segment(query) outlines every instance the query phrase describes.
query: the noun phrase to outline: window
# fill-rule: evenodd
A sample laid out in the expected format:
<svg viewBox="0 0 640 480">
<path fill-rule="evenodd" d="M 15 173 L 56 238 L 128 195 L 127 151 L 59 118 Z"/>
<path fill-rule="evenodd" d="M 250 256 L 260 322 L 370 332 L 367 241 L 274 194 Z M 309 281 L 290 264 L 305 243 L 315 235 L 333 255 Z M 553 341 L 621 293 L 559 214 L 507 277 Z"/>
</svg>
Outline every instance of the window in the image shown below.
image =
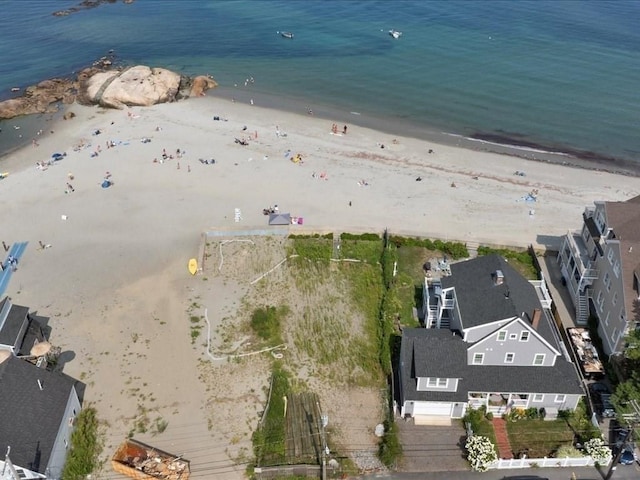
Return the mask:
<svg viewBox="0 0 640 480">
<path fill-rule="evenodd" d="M 613 306 L 615 306 L 618 300 L 618 294 L 616 291 L 613 296 L 612 301 Z"/>
<path fill-rule="evenodd" d="M 620 274 L 620 262 L 617 260 L 616 260 L 613 267 L 614 274 L 616 275 L 616 278 L 619 278 Z"/>
<path fill-rule="evenodd" d="M 497 340 L 500 341 L 505 341 L 507 337 L 507 331 L 503 330 L 498 332 Z"/>
<path fill-rule="evenodd" d="M 610 247 L 607 254 L 607 258 L 609 262 L 609 263 L 613 265 L 613 258 L 614 254 L 613 249 L 614 248 Z"/>
<path fill-rule="evenodd" d="M 479 365 L 483 364 L 484 357 L 484 353 L 475 353 L 473 357 L 473 364 L 475 365 Z"/>
<path fill-rule="evenodd" d="M 515 333 L 513 333 L 509 335 L 509 338 L 513 340 L 517 339 L 517 334 Z"/>
<path fill-rule="evenodd" d="M 525 330 L 526 331 L 522 331 L 520 337 L 520 341 L 525 342 L 529 340 L 530 332 Z"/>
<path fill-rule="evenodd" d="M 539 366 L 544 364 L 545 356 L 545 354 L 535 354 L 533 365 L 535 366 Z"/>
<path fill-rule="evenodd" d="M 515 354 L 510 352 L 508 353 L 506 353 L 504 363 L 512 363 L 514 362 Z"/>
<path fill-rule="evenodd" d="M 603 282 L 605 285 L 608 291 L 610 291 L 611 287 L 611 280 L 610 276 L 608 272 L 606 272 L 604 278 L 603 277 Z"/>
<path fill-rule="evenodd" d="M 617 328 L 614 328 L 610 337 L 611 339 L 611 341 L 615 343 L 617 340 Z"/>
<path fill-rule="evenodd" d="M 607 326 L 609 325 L 610 313 L 611 312 L 607 312 L 607 314 L 605 320 L 605 325 Z"/>
<path fill-rule="evenodd" d="M 534 402 L 542 402 L 544 398 L 544 395 L 542 394 L 534 394 L 532 400 Z"/>
<path fill-rule="evenodd" d="M 555 396 L 555 403 L 564 403 L 566 400 L 566 395 L 562 394 L 560 394 Z"/>
<path fill-rule="evenodd" d="M 448 379 L 446 378 L 441 378 L 431 377 L 427 379 L 427 387 L 436 388 L 446 388 L 448 384 Z"/>
<path fill-rule="evenodd" d="M 603 311 L 604 301 L 604 296 L 601 290 L 600 292 L 599 290 L 596 302 L 601 312 Z"/>
</svg>

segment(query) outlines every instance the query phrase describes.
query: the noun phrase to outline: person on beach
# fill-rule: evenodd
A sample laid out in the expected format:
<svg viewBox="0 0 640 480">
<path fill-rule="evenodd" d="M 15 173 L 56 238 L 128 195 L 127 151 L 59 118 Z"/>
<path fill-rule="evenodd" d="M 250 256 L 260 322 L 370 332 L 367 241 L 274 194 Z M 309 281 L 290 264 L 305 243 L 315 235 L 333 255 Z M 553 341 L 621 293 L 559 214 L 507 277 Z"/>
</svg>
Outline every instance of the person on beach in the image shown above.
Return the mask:
<svg viewBox="0 0 640 480">
<path fill-rule="evenodd" d="M 344 135 L 348 134 L 347 133 L 347 125 L 344 125 L 343 132 Z"/>
</svg>

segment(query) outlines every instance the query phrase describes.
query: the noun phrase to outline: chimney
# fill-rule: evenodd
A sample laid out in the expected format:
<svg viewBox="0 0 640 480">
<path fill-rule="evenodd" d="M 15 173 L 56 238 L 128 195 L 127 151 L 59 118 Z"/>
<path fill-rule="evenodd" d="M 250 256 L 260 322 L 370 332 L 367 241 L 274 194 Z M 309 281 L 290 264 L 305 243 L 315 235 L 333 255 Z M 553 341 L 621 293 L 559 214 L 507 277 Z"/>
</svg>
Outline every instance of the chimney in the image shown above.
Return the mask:
<svg viewBox="0 0 640 480">
<path fill-rule="evenodd" d="M 536 308 L 533 311 L 531 322 L 532 326 L 534 330 L 538 330 L 539 322 L 540 324 L 541 314 L 541 309 Z"/>
<path fill-rule="evenodd" d="M 495 285 L 502 285 L 504 282 L 504 275 L 502 271 L 503 270 L 496 270 L 494 278 Z"/>
</svg>

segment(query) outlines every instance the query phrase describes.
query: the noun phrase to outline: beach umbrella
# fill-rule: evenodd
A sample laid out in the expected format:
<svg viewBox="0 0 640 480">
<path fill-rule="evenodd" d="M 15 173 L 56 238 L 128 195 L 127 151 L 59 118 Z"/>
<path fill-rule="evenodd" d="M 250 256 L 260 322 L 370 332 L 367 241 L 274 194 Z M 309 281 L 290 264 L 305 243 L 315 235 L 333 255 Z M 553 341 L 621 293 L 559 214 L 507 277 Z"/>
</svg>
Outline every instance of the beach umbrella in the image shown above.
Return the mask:
<svg viewBox="0 0 640 480">
<path fill-rule="evenodd" d="M 108 180 L 105 179 L 101 184 L 102 188 L 106 188 L 110 187 L 112 183 Z"/>
</svg>

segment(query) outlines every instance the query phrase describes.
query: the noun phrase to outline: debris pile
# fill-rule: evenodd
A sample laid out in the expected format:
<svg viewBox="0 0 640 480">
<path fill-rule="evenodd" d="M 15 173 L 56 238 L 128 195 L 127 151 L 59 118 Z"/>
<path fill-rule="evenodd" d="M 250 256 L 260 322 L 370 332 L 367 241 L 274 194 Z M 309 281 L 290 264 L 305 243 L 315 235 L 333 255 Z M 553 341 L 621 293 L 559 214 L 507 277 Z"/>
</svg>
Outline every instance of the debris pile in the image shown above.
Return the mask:
<svg viewBox="0 0 640 480">
<path fill-rule="evenodd" d="M 187 480 L 190 474 L 189 461 L 144 444 L 135 440 L 127 440 L 119 447 L 112 460 L 112 467 L 116 472 L 121 473 L 137 480 L 142 480 L 156 478 L 171 480 Z"/>
</svg>

